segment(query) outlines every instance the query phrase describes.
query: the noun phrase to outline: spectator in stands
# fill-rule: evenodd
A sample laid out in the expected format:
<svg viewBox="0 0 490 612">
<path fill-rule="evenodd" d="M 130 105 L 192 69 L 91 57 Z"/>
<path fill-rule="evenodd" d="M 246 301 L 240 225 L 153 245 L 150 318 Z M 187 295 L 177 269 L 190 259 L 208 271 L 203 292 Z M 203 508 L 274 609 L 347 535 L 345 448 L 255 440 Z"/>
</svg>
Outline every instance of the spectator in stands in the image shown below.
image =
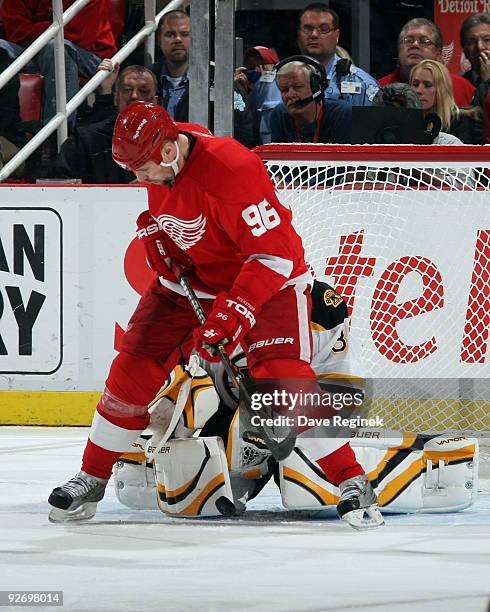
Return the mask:
<svg viewBox="0 0 490 612">
<path fill-rule="evenodd" d="M 97 72 L 104 70 L 109 71 L 105 79 L 95 91 L 95 98 L 91 106 L 87 106 L 87 109 L 77 117 L 77 126 L 92 124 L 103 120 L 113 115 L 116 108 L 114 94 L 114 89 L 119 75 L 120 65 L 117 63 L 113 63 L 111 59 L 104 59 L 97 68 Z"/>
<path fill-rule="evenodd" d="M 97 123 L 75 128 L 74 133 L 64 142 L 58 155 L 51 167 L 49 176 L 55 178 L 65 178 L 81 179 L 83 183 L 129 183 L 134 179 L 134 175 L 118 166 L 112 159 L 112 136 L 117 114 L 129 104 L 135 101 L 156 102 L 157 83 L 153 72 L 142 66 L 135 65 L 124 68 L 117 78 L 114 96 L 114 108 L 112 113 L 105 119 Z"/>
<path fill-rule="evenodd" d="M 244 52 L 244 66 L 235 69 L 235 86 L 242 87 L 248 97 L 248 101 L 255 118 L 255 123 L 258 127 L 260 144 L 271 143 L 270 124 L 270 115 L 274 107 L 283 102 L 275 80 L 274 66 L 280 61 L 274 50 L 263 46 L 256 46 L 248 49 Z"/>
<path fill-rule="evenodd" d="M 441 130 L 437 144 L 452 144 L 451 140 L 455 138 L 461 143 L 472 144 L 484 144 L 482 113 L 481 107 L 470 107 L 463 110 L 457 106 L 453 96 L 452 82 L 450 74 L 446 66 L 440 62 L 433 60 L 423 60 L 412 68 L 410 75 L 410 85 L 418 95 L 424 114 L 436 113 L 441 120 Z"/>
<path fill-rule="evenodd" d="M 322 64 L 311 58 L 305 56 L 303 61 L 298 61 L 299 56 L 293 56 L 293 61 L 284 60 L 277 67 L 276 79 L 282 98 L 282 103 L 273 109 L 270 119 L 272 142 L 294 142 L 349 143 L 351 134 L 351 106 L 346 102 L 324 99 L 324 89 L 326 85 L 326 75 Z"/>
<path fill-rule="evenodd" d="M 189 16 L 183 11 L 177 10 L 167 12 L 160 21 L 157 31 L 157 40 L 162 52 L 162 59 L 149 67 L 156 76 L 158 84 L 157 94 L 159 102 L 176 121 L 189 122 L 189 50 L 191 42 L 191 22 Z M 239 87 L 235 86 L 234 95 L 234 137 L 241 143 L 250 148 L 258 144 L 255 133 L 253 116 L 244 91 Z M 212 83 L 214 76 L 212 69 L 209 74 Z"/>
<path fill-rule="evenodd" d="M 460 30 L 460 40 L 466 57 L 471 65 L 471 69 L 462 76 L 476 87 L 482 82 L 490 81 L 490 13 L 479 13 L 470 16 L 465 19 Z"/>
<path fill-rule="evenodd" d="M 325 98 L 333 100 L 341 99 L 346 101 L 353 106 L 369 106 L 379 88 L 377 81 L 367 73 L 353 64 L 349 59 L 340 57 L 336 51 L 340 33 L 338 14 L 324 3 L 311 3 L 300 12 L 297 43 L 302 54 L 312 57 L 322 63 L 325 67 L 328 83 L 325 93 Z"/>
<path fill-rule="evenodd" d="M 89 79 L 94 74 L 102 58 L 112 56 L 116 51 L 114 40 L 109 20 L 109 0 L 92 0 L 64 28 L 67 101 L 79 90 L 79 75 Z M 47 28 L 52 24 L 52 0 L 4 0 L 1 9 L 6 40 L 0 40 L 0 47 L 6 50 L 11 58 L 16 58 Z M 29 71 L 39 71 L 43 76 L 43 121 L 47 122 L 56 112 L 55 68 L 54 53 L 54 40 L 50 40 L 29 65 Z M 63 9 L 66 10 L 76 0 L 63 0 Z M 75 120 L 75 112 L 69 120 L 72 125 Z"/>
<path fill-rule="evenodd" d="M 176 121 L 188 121 L 189 88 L 188 83 L 189 51 L 191 40 L 191 22 L 189 16 L 183 10 L 174 10 L 165 14 L 159 23 L 156 35 L 156 39 L 162 53 L 162 59 L 149 67 L 155 73 L 158 83 L 158 103 L 165 108 Z"/>
<path fill-rule="evenodd" d="M 460 40 L 466 57 L 469 61 L 471 65 L 471 69 L 462 76 L 477 87 L 473 101 L 473 104 L 482 107 L 484 114 L 484 118 L 486 139 L 486 143 L 490 143 L 490 12 L 474 14 L 468 17 L 464 20 L 460 32 Z"/>
<path fill-rule="evenodd" d="M 410 70 L 422 60 L 427 59 L 442 61 L 443 40 L 441 31 L 435 23 L 424 18 L 416 18 L 407 22 L 403 27 L 398 38 L 398 66 L 393 72 L 379 79 L 380 86 L 384 86 L 396 82 L 409 83 Z M 475 88 L 465 79 L 458 75 L 451 74 L 453 85 L 454 97 L 459 108 L 471 105 Z"/>
<path fill-rule="evenodd" d="M 422 185 L 444 187 L 474 187 L 474 173 L 471 169 L 446 167 L 441 163 L 441 167 L 432 169 L 400 168 L 366 168 L 363 176 L 356 175 L 357 180 L 368 181 L 374 184 L 381 183 L 384 189 L 386 184 L 401 185 L 412 185 L 418 189 Z M 375 106 L 395 107 L 400 109 L 423 108 L 422 96 L 417 95 L 415 91 L 406 83 L 392 83 L 381 88 L 374 101 Z M 440 126 L 433 120 L 431 120 L 428 111 L 425 116 L 426 124 L 425 128 L 426 144 L 451 145 L 462 145 L 463 143 L 454 135 L 440 131 Z M 428 60 L 437 67 L 443 65 L 436 61 Z M 447 83 L 451 83 L 450 76 L 446 69 Z M 413 72 L 418 70 L 414 67 Z"/>
</svg>

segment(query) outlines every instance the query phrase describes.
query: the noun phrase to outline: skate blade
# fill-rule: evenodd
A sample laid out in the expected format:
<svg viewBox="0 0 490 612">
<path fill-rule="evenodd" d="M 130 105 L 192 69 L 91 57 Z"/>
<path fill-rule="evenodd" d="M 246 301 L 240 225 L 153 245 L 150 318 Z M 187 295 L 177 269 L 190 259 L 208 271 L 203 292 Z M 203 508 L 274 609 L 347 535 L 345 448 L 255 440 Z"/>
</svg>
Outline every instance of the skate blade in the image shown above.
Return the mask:
<svg viewBox="0 0 490 612">
<path fill-rule="evenodd" d="M 384 519 L 376 504 L 368 507 L 351 511 L 345 514 L 342 518 L 344 520 L 354 529 L 359 530 L 366 530 L 378 527 L 384 524 Z"/>
<path fill-rule="evenodd" d="M 83 504 L 74 510 L 70 511 L 53 507 L 48 516 L 48 520 L 53 523 L 58 523 L 89 520 L 95 515 L 97 507 L 97 502 L 88 502 Z"/>
</svg>

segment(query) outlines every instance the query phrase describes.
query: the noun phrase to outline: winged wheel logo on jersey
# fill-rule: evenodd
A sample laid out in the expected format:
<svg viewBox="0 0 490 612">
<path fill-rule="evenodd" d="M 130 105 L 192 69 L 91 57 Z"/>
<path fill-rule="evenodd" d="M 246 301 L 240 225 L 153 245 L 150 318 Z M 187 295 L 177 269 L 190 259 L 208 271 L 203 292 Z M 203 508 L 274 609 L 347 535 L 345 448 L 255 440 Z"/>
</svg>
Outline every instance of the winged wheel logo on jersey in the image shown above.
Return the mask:
<svg viewBox="0 0 490 612">
<path fill-rule="evenodd" d="M 202 213 L 194 219 L 188 220 L 183 220 L 171 215 L 161 215 L 155 219 L 161 228 L 173 241 L 177 246 L 183 250 L 187 250 L 195 245 L 201 239 L 205 232 L 206 223 L 206 219 Z"/>
</svg>

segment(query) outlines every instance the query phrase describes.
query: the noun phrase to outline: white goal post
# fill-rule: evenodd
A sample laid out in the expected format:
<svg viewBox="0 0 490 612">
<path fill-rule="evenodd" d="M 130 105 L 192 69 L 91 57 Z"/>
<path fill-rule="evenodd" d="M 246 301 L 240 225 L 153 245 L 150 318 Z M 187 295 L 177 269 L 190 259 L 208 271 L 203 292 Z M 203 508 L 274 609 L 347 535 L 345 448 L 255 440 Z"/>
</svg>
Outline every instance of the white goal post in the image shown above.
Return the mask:
<svg viewBox="0 0 490 612">
<path fill-rule="evenodd" d="M 478 433 L 486 458 L 490 443 L 490 350 L 488 338 L 490 327 L 490 146 L 438 146 L 271 144 L 254 149 L 264 162 L 275 185 L 281 202 L 292 209 L 294 223 L 303 240 L 307 258 L 317 276 L 333 285 L 346 299 L 351 315 L 352 336 L 359 346 L 367 376 L 372 385 L 372 411 L 381 415 L 388 427 L 420 433 Z"/>
</svg>

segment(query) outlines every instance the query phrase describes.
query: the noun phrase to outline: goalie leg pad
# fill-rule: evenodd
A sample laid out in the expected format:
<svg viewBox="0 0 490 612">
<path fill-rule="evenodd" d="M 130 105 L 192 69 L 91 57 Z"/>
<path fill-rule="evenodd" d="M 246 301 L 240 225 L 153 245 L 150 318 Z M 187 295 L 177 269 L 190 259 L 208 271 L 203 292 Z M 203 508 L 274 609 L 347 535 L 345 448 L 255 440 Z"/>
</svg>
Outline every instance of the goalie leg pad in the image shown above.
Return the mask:
<svg viewBox="0 0 490 612">
<path fill-rule="evenodd" d="M 317 464 L 313 461 L 300 449 L 296 447 L 287 458 L 279 463 L 280 490 L 284 507 L 291 510 L 317 510 L 329 506 L 336 506 L 341 498 L 338 488 L 328 481 L 326 476 Z"/>
<path fill-rule="evenodd" d="M 114 482 L 116 497 L 122 504 L 131 509 L 142 510 L 156 510 L 158 507 L 156 496 L 156 490 L 153 466 L 153 462 L 149 461 L 145 454 L 145 446 L 149 437 L 148 435 L 141 435 L 133 444 L 129 450 L 120 457 L 114 467 Z"/>
<path fill-rule="evenodd" d="M 154 434 L 151 443 L 155 446 L 165 433 L 172 434 L 176 437 L 191 437 L 198 429 L 202 429 L 206 423 L 218 409 L 219 401 L 212 379 L 200 365 L 197 356 L 191 356 L 188 365 L 183 368 L 180 364 L 174 368 L 166 382 L 150 405 L 149 410 L 151 417 L 150 426 Z"/>
<path fill-rule="evenodd" d="M 222 516 L 224 507 L 228 510 L 233 504 L 233 497 L 223 441 L 217 437 L 171 439 L 155 454 L 154 468 L 157 491 L 157 502 L 159 507 L 166 515 L 185 517 L 203 517 Z M 223 498 L 229 501 L 224 503 Z"/>
<path fill-rule="evenodd" d="M 461 436 L 438 436 L 425 443 L 423 453 L 423 464 L 425 468 L 425 478 L 423 490 L 423 511 L 433 513 L 455 511 L 460 511 L 472 505 L 476 499 L 478 488 L 479 443 L 477 439 Z"/>
<path fill-rule="evenodd" d="M 438 436 L 428 440 L 398 433 L 398 440 L 392 431 L 394 438 L 370 437 L 350 441 L 358 461 L 364 468 L 378 498 L 378 503 L 384 513 L 395 512 L 415 513 L 420 512 L 440 513 L 464 510 L 474 503 L 478 488 L 478 442 L 476 438 Z M 286 508 L 297 510 L 318 509 L 329 506 L 336 506 L 339 501 L 339 489 L 330 483 L 317 465 L 301 449 L 295 448 L 292 454 L 279 465 L 280 487 L 283 504 Z"/>
</svg>

